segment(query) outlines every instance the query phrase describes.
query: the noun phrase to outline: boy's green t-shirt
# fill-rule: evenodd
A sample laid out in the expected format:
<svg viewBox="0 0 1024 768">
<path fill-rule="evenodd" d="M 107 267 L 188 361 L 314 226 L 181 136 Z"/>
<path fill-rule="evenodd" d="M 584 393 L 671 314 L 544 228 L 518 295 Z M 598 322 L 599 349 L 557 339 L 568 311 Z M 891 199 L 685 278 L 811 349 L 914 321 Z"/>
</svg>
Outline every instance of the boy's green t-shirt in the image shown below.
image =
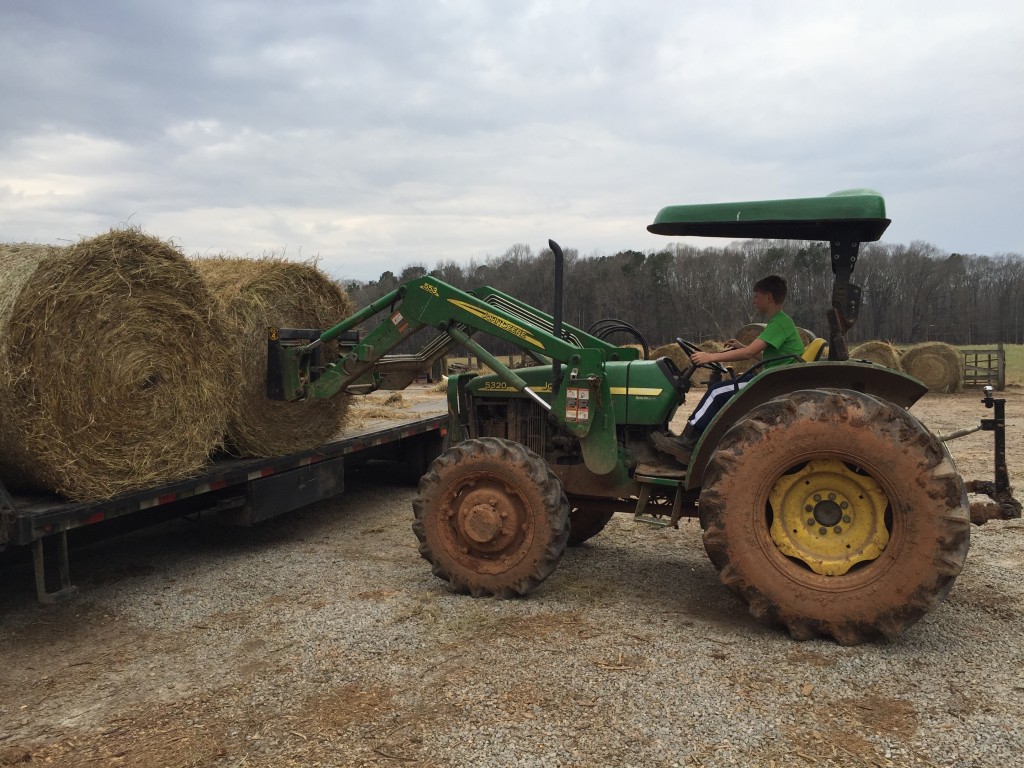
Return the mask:
<svg viewBox="0 0 1024 768">
<path fill-rule="evenodd" d="M 804 345 L 793 321 L 786 313 L 780 310 L 773 315 L 758 338 L 765 342 L 767 346 L 762 355 L 762 360 L 769 360 L 774 357 L 785 355 L 801 355 L 804 350 Z M 794 362 L 790 357 L 771 363 L 767 363 L 764 367 L 769 368 Z"/>
</svg>

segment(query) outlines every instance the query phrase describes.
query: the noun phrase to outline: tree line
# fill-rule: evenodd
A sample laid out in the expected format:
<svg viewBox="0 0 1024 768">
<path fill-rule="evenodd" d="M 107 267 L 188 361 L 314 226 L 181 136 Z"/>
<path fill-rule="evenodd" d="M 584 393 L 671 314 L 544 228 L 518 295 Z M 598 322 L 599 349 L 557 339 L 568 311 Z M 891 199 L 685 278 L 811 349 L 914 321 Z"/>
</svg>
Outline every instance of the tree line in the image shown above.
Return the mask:
<svg viewBox="0 0 1024 768">
<path fill-rule="evenodd" d="M 584 331 L 601 319 L 620 319 L 640 330 L 653 347 L 680 336 L 699 342 L 708 339 L 724 340 L 748 323 L 758 321 L 751 302 L 752 286 L 759 278 L 772 273 L 785 276 L 790 286 L 786 309 L 798 326 L 826 336 L 825 312 L 830 305 L 833 279 L 828 243 L 750 240 L 718 247 L 701 248 L 679 243 L 649 254 L 631 250 L 604 256 L 582 257 L 572 248 L 564 252 L 564 319 Z M 1024 342 L 1024 259 L 1020 254 L 974 255 L 944 253 L 929 243 L 916 241 L 908 245 L 869 243 L 861 246 L 852 281 L 863 288 L 859 320 L 846 337 L 853 343 L 874 338 L 900 343 L 939 341 L 960 345 Z M 516 244 L 500 255 L 462 265 L 452 261 L 439 262 L 433 270 L 421 264 L 408 265 L 399 273 L 386 272 L 373 282 L 350 281 L 344 287 L 359 308 L 406 282 L 430 274 L 462 290 L 488 285 L 547 312 L 552 312 L 554 257 L 548 248 L 535 252 L 526 244 Z M 486 346 L 499 355 L 513 351 L 477 336 Z M 630 343 L 626 336 L 609 338 L 616 343 Z"/>
</svg>

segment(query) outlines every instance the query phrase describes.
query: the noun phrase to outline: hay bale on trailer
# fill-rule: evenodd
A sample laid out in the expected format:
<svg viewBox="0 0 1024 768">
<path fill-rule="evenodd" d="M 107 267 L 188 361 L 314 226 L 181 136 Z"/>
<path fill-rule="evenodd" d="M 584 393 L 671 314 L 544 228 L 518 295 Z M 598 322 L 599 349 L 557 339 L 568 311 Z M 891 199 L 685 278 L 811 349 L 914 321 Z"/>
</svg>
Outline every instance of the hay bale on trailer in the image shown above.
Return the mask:
<svg viewBox="0 0 1024 768">
<path fill-rule="evenodd" d="M 963 355 L 955 347 L 941 342 L 927 342 L 912 347 L 903 354 L 900 362 L 904 371 L 923 382 L 931 392 L 942 393 L 950 393 L 959 392 L 963 385 Z"/>
<path fill-rule="evenodd" d="M 120 229 L 65 247 L 34 245 L 0 245 L 0 406 L 0 476 L 13 487 L 52 490 L 74 500 L 95 500 L 190 475 L 201 468 L 222 440 L 225 422 L 221 406 L 228 393 L 222 330 L 218 327 L 209 291 L 187 259 L 172 245 L 134 229 Z"/>
<path fill-rule="evenodd" d="M 271 456 L 315 448 L 340 432 L 345 423 L 349 402 L 348 396 L 342 393 L 328 399 L 311 399 L 299 402 L 271 401 L 266 396 L 267 326 L 326 329 L 353 313 L 353 305 L 342 288 L 311 263 L 300 263 L 274 257 L 255 259 L 226 255 L 217 257 L 196 259 L 193 263 L 212 293 L 223 320 L 231 347 L 232 375 L 235 381 L 231 398 L 227 400 L 227 424 L 226 443 L 229 451 L 240 456 Z M 337 344 L 331 343 L 323 346 L 323 362 L 328 364 L 338 359 Z"/>
<path fill-rule="evenodd" d="M 866 360 L 896 370 L 901 370 L 900 353 L 898 349 L 888 342 L 875 340 L 865 342 L 850 350 L 849 355 L 850 360 Z"/>
</svg>

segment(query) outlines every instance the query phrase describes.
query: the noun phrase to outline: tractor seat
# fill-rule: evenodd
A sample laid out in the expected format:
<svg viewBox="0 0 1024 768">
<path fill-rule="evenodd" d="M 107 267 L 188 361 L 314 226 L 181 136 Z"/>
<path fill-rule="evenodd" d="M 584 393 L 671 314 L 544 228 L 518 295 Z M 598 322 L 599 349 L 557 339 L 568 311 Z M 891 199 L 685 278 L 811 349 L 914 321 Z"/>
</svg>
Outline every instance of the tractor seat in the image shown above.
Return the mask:
<svg viewBox="0 0 1024 768">
<path fill-rule="evenodd" d="M 828 345 L 826 340 L 822 338 L 816 338 L 806 345 L 804 351 L 801 356 L 804 362 L 812 362 L 817 361 L 827 354 Z"/>
</svg>

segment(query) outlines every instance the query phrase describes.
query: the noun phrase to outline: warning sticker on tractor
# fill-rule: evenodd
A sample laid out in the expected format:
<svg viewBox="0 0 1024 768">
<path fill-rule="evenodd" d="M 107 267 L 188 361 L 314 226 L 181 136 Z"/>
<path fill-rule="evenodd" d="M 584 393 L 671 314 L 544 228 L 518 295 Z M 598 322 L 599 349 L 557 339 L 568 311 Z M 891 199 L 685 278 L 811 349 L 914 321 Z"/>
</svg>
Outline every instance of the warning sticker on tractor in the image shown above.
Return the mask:
<svg viewBox="0 0 1024 768">
<path fill-rule="evenodd" d="M 402 312 L 395 312 L 391 317 L 391 322 L 397 327 L 400 332 L 404 333 L 408 329 L 409 325 L 405 320 L 401 313 Z"/>
<path fill-rule="evenodd" d="M 588 388 L 579 388 L 578 407 L 578 421 L 583 422 L 589 421 L 589 398 L 590 392 Z"/>
<path fill-rule="evenodd" d="M 568 387 L 566 391 L 566 422 L 584 422 L 589 421 L 589 388 Z"/>
</svg>

